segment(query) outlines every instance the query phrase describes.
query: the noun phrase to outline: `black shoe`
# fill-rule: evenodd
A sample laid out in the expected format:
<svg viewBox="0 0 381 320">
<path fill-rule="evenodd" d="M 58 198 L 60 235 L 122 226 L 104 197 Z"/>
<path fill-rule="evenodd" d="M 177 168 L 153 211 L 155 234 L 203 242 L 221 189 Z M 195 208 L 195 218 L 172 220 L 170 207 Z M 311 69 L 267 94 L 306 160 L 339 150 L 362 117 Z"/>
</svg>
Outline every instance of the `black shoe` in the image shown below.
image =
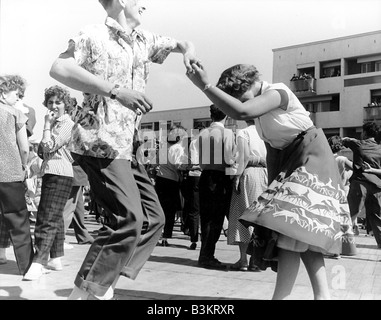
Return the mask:
<svg viewBox="0 0 381 320">
<path fill-rule="evenodd" d="M 193 242 L 190 246 L 189 249 L 191 250 L 195 250 L 197 246 L 197 243 Z"/>
<path fill-rule="evenodd" d="M 169 245 L 168 241 L 167 240 L 163 240 L 161 243 L 161 246 L 166 247 L 170 246 Z"/>
<path fill-rule="evenodd" d="M 203 261 L 199 261 L 198 264 L 201 267 L 209 269 L 224 270 L 228 269 L 226 265 L 221 263 L 221 262 L 214 258 L 211 258 L 213 259 Z"/>
</svg>

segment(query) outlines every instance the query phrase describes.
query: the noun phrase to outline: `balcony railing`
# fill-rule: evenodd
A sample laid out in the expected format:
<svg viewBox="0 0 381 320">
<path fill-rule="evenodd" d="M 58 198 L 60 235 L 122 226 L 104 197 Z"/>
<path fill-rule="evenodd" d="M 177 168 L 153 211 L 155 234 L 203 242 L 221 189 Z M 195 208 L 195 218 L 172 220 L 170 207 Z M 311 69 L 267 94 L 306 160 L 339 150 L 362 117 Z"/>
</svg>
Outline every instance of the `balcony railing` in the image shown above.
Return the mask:
<svg viewBox="0 0 381 320">
<path fill-rule="evenodd" d="M 295 93 L 298 95 L 315 95 L 316 93 L 316 79 L 310 78 L 312 79 L 303 79 L 290 81 L 290 89 Z"/>
<path fill-rule="evenodd" d="M 381 120 L 381 106 L 366 106 L 368 107 L 364 107 L 363 118 L 364 122 Z"/>
</svg>

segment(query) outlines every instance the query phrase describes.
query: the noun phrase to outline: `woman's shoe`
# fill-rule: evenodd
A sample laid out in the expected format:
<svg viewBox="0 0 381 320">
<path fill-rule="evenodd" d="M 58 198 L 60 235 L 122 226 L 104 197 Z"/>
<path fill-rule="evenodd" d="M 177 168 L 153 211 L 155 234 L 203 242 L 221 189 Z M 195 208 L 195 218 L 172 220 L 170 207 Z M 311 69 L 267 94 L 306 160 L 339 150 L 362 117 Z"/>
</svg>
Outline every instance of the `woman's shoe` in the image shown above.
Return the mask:
<svg viewBox="0 0 381 320">
<path fill-rule="evenodd" d="M 241 261 L 237 261 L 236 263 L 230 266 L 230 269 L 234 271 L 246 271 L 248 270 L 248 266 L 247 263 L 245 263 Z"/>
<path fill-rule="evenodd" d="M 254 272 L 259 272 L 261 271 L 259 267 L 256 265 L 255 265 L 253 257 L 251 256 L 249 263 L 248 270 Z"/>
<path fill-rule="evenodd" d="M 191 250 L 195 250 L 197 246 L 197 243 L 193 242 L 193 244 L 192 242 L 189 248 Z"/>
<path fill-rule="evenodd" d="M 59 271 L 63 270 L 62 264 L 60 259 L 52 259 L 50 260 L 49 260 L 46 266 L 46 268 L 50 270 Z"/>
<path fill-rule="evenodd" d="M 33 281 L 37 280 L 44 274 L 46 274 L 50 272 L 41 265 L 43 264 L 37 263 L 32 263 L 29 269 L 22 279 L 25 281 Z"/>
<path fill-rule="evenodd" d="M 254 272 L 259 272 L 261 271 L 259 267 L 255 265 L 250 265 L 248 268 L 249 271 Z"/>
</svg>

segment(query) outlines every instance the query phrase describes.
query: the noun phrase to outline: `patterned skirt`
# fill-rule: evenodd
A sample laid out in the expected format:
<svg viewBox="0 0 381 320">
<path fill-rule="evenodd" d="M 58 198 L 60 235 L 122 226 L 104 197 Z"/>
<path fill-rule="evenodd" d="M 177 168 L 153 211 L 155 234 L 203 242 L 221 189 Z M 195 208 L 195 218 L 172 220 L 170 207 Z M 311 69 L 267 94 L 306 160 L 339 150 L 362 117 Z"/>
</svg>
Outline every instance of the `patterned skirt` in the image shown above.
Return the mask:
<svg viewBox="0 0 381 320">
<path fill-rule="evenodd" d="M 322 130 L 314 128 L 299 135 L 288 147 L 283 150 L 274 149 L 267 144 L 267 159 L 269 186 L 265 192 L 244 212 L 239 221 L 247 227 L 253 225 L 255 229 L 255 234 L 252 239 L 254 257 L 261 270 L 271 266 L 275 272 L 276 266 L 272 262 L 276 262 L 277 248 L 300 252 L 309 250 L 332 254 L 355 255 L 356 249 L 346 195 L 335 159 Z"/>
</svg>

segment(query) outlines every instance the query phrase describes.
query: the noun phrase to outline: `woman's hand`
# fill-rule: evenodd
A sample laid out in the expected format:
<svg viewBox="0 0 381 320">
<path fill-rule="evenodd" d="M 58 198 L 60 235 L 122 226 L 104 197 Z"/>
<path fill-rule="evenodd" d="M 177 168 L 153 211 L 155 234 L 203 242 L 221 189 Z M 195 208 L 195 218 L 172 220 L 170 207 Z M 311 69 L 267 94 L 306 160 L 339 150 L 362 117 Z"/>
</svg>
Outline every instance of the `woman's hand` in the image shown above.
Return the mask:
<svg viewBox="0 0 381 320">
<path fill-rule="evenodd" d="M 373 168 L 369 165 L 370 164 L 364 161 L 363 164 L 364 164 L 363 168 L 365 172 L 369 171 L 368 172 Z"/>
<path fill-rule="evenodd" d="M 205 86 L 210 83 L 209 82 L 207 73 L 202 65 L 198 65 L 194 63 L 192 65 L 193 70 L 191 72 L 187 72 L 187 76 L 199 89 L 204 90 Z"/>
<path fill-rule="evenodd" d="M 240 192 L 240 177 L 242 176 L 238 175 L 236 176 L 234 176 L 233 181 L 233 189 L 238 195 Z"/>
<path fill-rule="evenodd" d="M 48 110 L 45 116 L 45 119 L 44 117 L 46 127 L 48 127 L 48 125 L 50 129 L 50 125 L 53 123 L 56 117 L 55 118 L 55 113 L 53 111 L 49 110 Z"/>
</svg>

